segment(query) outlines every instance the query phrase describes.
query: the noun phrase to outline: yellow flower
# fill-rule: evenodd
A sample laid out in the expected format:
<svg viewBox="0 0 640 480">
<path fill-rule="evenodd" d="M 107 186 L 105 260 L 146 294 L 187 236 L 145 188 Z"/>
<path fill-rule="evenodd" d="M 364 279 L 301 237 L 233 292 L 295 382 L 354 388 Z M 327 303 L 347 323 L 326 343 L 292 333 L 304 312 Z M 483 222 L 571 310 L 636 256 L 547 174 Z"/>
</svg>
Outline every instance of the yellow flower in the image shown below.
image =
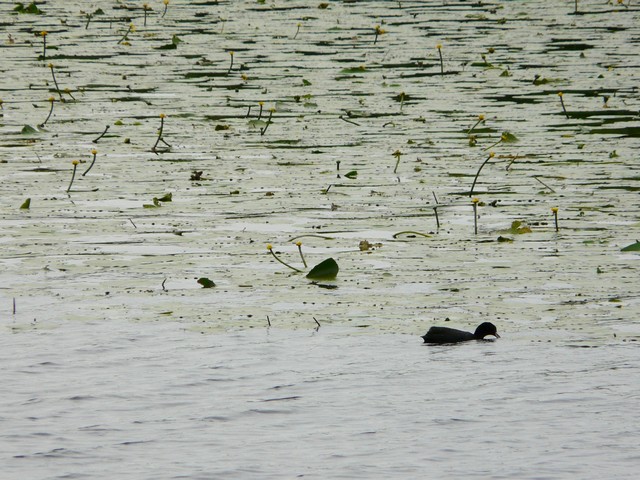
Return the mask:
<svg viewBox="0 0 640 480">
<path fill-rule="evenodd" d="M 166 118 L 166 115 L 163 113 L 162 113 L 158 116 L 162 119 Z"/>
<path fill-rule="evenodd" d="M 301 247 L 302 243 L 303 242 L 300 241 L 296 242 L 296 246 Z"/>
<path fill-rule="evenodd" d="M 441 44 L 437 44 L 436 47 L 438 50 L 441 50 L 442 46 Z"/>
<path fill-rule="evenodd" d="M 48 98 L 48 101 L 52 103 L 55 101 L 55 98 L 52 96 Z"/>
<path fill-rule="evenodd" d="M 259 106 L 263 106 L 265 104 L 263 103 L 265 102 L 261 101 L 257 103 L 259 103 Z"/>
<path fill-rule="evenodd" d="M 144 3 L 143 5 L 143 9 L 146 10 L 150 9 L 149 8 L 149 7 L 148 3 Z"/>
<path fill-rule="evenodd" d="M 559 210 L 558 207 L 552 207 L 551 210 L 554 214 L 557 214 L 558 210 Z"/>
<path fill-rule="evenodd" d="M 136 28 L 134 24 L 132 22 L 129 26 L 130 33 L 131 32 L 135 32 L 136 30 Z"/>
<path fill-rule="evenodd" d="M 489 157 L 492 158 L 496 155 L 495 154 L 492 150 L 489 154 Z"/>
<path fill-rule="evenodd" d="M 169 4 L 169 0 L 163 0 L 163 3 L 165 6 Z"/>
<path fill-rule="evenodd" d="M 91 152 L 94 156 L 95 155 L 99 152 L 95 149 L 92 149 Z"/>
<path fill-rule="evenodd" d="M 53 63 L 49 63 L 48 65 L 48 69 L 49 68 L 53 69 L 54 67 Z"/>
<path fill-rule="evenodd" d="M 471 200 L 473 204 L 478 204 L 480 202 L 479 198 L 475 197 L 473 198 L 471 199 L 473 200 Z"/>
<path fill-rule="evenodd" d="M 563 96 L 563 92 L 559 92 L 556 94 L 560 97 L 562 97 Z"/>
<path fill-rule="evenodd" d="M 479 121 L 483 121 L 485 119 L 485 115 L 484 114 L 480 114 L 478 117 Z"/>
<path fill-rule="evenodd" d="M 234 52 L 232 51 L 229 52 L 230 56 L 234 57 L 232 56 L 234 56 Z"/>
<path fill-rule="evenodd" d="M 48 34 L 48 32 L 46 31 L 41 31 L 40 34 L 42 37 L 46 37 Z"/>
<path fill-rule="evenodd" d="M 273 113 L 277 110 L 275 109 L 277 108 L 273 107 L 269 109 L 270 113 Z"/>
<path fill-rule="evenodd" d="M 73 159 L 72 164 L 74 167 L 78 165 L 80 162 L 78 160 L 74 160 Z"/>
<path fill-rule="evenodd" d="M 267 244 L 266 246 L 268 251 L 272 251 L 273 248 L 271 244 Z"/>
</svg>

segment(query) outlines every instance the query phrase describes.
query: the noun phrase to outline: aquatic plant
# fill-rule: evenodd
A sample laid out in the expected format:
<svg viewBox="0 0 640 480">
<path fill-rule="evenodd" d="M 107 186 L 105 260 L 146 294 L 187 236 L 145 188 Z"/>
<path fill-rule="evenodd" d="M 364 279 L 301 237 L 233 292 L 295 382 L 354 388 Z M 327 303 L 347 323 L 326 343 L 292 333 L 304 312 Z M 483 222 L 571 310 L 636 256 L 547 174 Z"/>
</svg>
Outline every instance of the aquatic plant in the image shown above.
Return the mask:
<svg viewBox="0 0 640 480">
<path fill-rule="evenodd" d="M 91 170 L 95 163 L 98 151 L 96 149 L 93 149 L 92 148 L 91 153 L 93 156 L 93 158 L 90 165 L 89 166 L 82 175 L 82 176 L 86 176 L 87 173 Z"/>
<path fill-rule="evenodd" d="M 440 63 L 441 75 L 444 75 L 444 66 L 443 61 L 442 46 L 441 44 L 437 44 L 436 47 L 437 51 L 438 51 Z"/>
<path fill-rule="evenodd" d="M 93 140 L 92 139 L 92 143 L 98 143 L 99 140 L 106 134 L 110 127 L 110 125 L 107 125 L 105 128 L 105 129 L 98 137 Z"/>
<path fill-rule="evenodd" d="M 50 69 L 54 83 L 57 92 L 60 98 L 60 102 L 64 102 L 64 99 L 60 90 L 55 74 L 54 69 L 54 64 L 49 62 L 48 66 Z"/>
<path fill-rule="evenodd" d="M 558 207 L 552 207 L 551 210 L 553 214 L 554 218 L 555 227 L 555 231 L 557 232 L 559 231 L 558 216 Z"/>
<path fill-rule="evenodd" d="M 171 145 L 166 142 L 163 138 L 164 122 L 165 117 L 166 119 L 166 115 L 162 112 L 159 116 L 161 120 L 161 121 L 160 127 L 158 133 L 158 137 L 154 145 L 151 149 L 152 153 L 157 153 L 157 147 L 159 142 L 163 142 L 168 148 L 171 148 Z"/>
<path fill-rule="evenodd" d="M 52 114 L 54 107 L 55 98 L 52 95 L 48 100 L 50 103 L 50 109 L 48 114 L 46 118 L 42 124 L 40 124 L 40 127 L 43 128 L 46 124 L 50 118 Z"/>
<path fill-rule="evenodd" d="M 13 10 L 15 12 L 22 14 L 34 14 L 39 15 L 45 13 L 38 8 L 35 1 L 25 6 L 23 3 L 17 3 Z"/>
<path fill-rule="evenodd" d="M 144 15 L 143 26 L 146 26 L 147 24 L 147 17 L 148 11 L 149 11 L 153 10 L 149 7 L 148 3 L 144 3 L 143 6 Z"/>
<path fill-rule="evenodd" d="M 274 111 L 275 113 L 275 108 L 271 108 L 269 111 L 270 113 L 268 119 L 267 119 L 265 127 L 260 129 L 261 135 L 262 136 L 266 133 L 268 126 L 272 123 L 271 121 Z"/>
<path fill-rule="evenodd" d="M 477 215 L 477 206 L 480 201 L 479 199 L 474 197 L 471 201 L 472 201 L 473 208 L 474 214 L 474 233 L 476 236 L 478 232 Z"/>
<path fill-rule="evenodd" d="M 132 23 L 130 23 L 127 30 L 117 43 L 118 44 L 120 44 L 126 40 L 128 43 L 128 35 L 131 33 L 135 32 L 136 29 L 134 24 Z"/>
<path fill-rule="evenodd" d="M 380 25 L 376 25 L 375 29 L 374 44 L 374 45 L 377 43 L 378 37 L 385 34 L 386 32 Z"/>
<path fill-rule="evenodd" d="M 268 252 L 280 263 L 293 270 L 299 273 L 303 273 L 303 271 L 297 268 L 290 265 L 282 260 L 277 256 L 273 250 L 273 246 L 271 244 L 267 244 L 266 248 L 267 248 Z"/>
<path fill-rule="evenodd" d="M 74 181 L 77 168 L 77 167 L 80 162 L 78 160 L 74 160 L 72 161 L 73 169 L 71 180 L 67 189 L 66 192 L 67 194 L 71 189 L 72 185 Z"/>
<path fill-rule="evenodd" d="M 216 285 L 213 281 L 208 278 L 204 277 L 202 277 L 197 280 L 198 285 L 199 283 L 204 288 L 212 288 L 216 286 Z"/>
<path fill-rule="evenodd" d="M 231 73 L 234 61 L 234 52 L 232 51 L 229 52 L 230 56 L 230 63 L 227 74 L 229 74 Z"/>
<path fill-rule="evenodd" d="M 395 175 L 400 162 L 401 157 L 403 154 L 400 150 L 396 150 L 392 155 L 392 156 L 396 157 L 396 162 L 393 172 Z"/>
<path fill-rule="evenodd" d="M 167 12 L 169 3 L 170 3 L 169 0 L 163 0 L 164 9 L 162 14 L 161 16 L 163 19 Z"/>
<path fill-rule="evenodd" d="M 298 248 L 299 253 L 304 266 L 306 268 L 308 267 L 306 261 L 302 252 L 302 242 L 299 241 L 295 243 Z"/>
<path fill-rule="evenodd" d="M 560 99 L 562 109 L 567 119 L 569 118 L 569 115 L 566 109 L 565 104 L 563 98 L 563 92 L 558 92 L 558 94 L 557 94 Z"/>
<path fill-rule="evenodd" d="M 48 33 L 47 31 L 41 31 L 40 34 L 43 40 L 43 49 L 42 60 L 46 60 L 46 46 L 47 48 L 46 40 Z"/>
<path fill-rule="evenodd" d="M 300 31 L 301 25 L 302 25 L 301 23 L 297 23 L 297 27 L 295 35 L 293 37 L 294 41 L 296 39 Z"/>
<path fill-rule="evenodd" d="M 485 116 L 484 114 L 480 114 L 479 116 L 478 114 L 478 119 L 474 125 L 467 131 L 467 135 L 470 135 L 473 131 L 480 123 L 484 123 L 485 121 Z"/>
<path fill-rule="evenodd" d="M 494 158 L 495 154 L 494 152 L 490 152 L 488 156 L 485 160 L 480 166 L 477 172 L 472 185 L 471 189 L 469 193 L 469 197 L 472 197 L 474 190 L 475 185 L 477 181 L 479 175 L 482 169 L 487 163 L 490 159 Z"/>
<path fill-rule="evenodd" d="M 31 198 L 27 198 L 21 205 L 19 208 L 23 210 L 29 209 L 30 208 Z"/>
</svg>

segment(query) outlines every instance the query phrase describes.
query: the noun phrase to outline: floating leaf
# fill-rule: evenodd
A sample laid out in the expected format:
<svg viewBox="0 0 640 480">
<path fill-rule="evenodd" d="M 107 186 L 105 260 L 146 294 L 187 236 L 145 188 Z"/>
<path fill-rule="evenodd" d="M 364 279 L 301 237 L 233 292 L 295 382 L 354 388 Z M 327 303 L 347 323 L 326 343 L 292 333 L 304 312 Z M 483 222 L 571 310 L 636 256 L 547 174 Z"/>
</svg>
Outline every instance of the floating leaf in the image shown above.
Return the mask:
<svg viewBox="0 0 640 480">
<path fill-rule="evenodd" d="M 636 241 L 635 243 L 627 246 L 621 249 L 622 252 L 635 251 L 640 251 L 640 241 Z"/>
<path fill-rule="evenodd" d="M 505 131 L 504 133 L 503 131 L 501 138 L 502 142 L 507 143 L 511 143 L 518 142 L 519 140 L 515 135 L 507 131 Z"/>
<path fill-rule="evenodd" d="M 532 231 L 530 227 L 523 222 L 518 220 L 514 220 L 516 221 L 513 221 L 509 230 L 509 233 L 514 234 L 520 234 L 531 233 Z"/>
<path fill-rule="evenodd" d="M 156 203 L 156 199 L 159 202 L 171 202 L 172 200 L 172 193 L 168 193 L 163 196 L 159 198 L 155 199 L 154 197 L 154 203 Z"/>
<path fill-rule="evenodd" d="M 344 175 L 346 178 L 353 179 L 357 178 L 358 173 L 357 172 L 356 170 L 352 170 Z"/>
<path fill-rule="evenodd" d="M 20 209 L 29 209 L 30 207 L 31 198 L 27 198 L 20 207 Z"/>
<path fill-rule="evenodd" d="M 13 10 L 14 11 L 21 14 L 36 14 L 38 15 L 43 13 L 43 11 L 38 8 L 35 2 L 31 2 L 29 5 L 25 6 L 25 5 L 21 3 L 17 3 Z"/>
<path fill-rule="evenodd" d="M 302 79 L 303 85 L 305 86 L 309 86 L 313 84 L 309 81 L 305 79 Z"/>
<path fill-rule="evenodd" d="M 215 283 L 211 280 L 205 277 L 202 277 L 197 280 L 197 283 L 201 284 L 203 288 L 210 288 L 215 287 Z"/>
<path fill-rule="evenodd" d="M 311 271 L 305 277 L 314 280 L 331 280 L 335 279 L 339 271 L 338 263 L 332 258 L 328 258 L 311 269 Z"/>
<path fill-rule="evenodd" d="M 23 134 L 29 135 L 39 133 L 39 131 L 35 128 L 29 125 L 24 125 L 24 126 L 21 131 L 22 135 Z"/>
</svg>

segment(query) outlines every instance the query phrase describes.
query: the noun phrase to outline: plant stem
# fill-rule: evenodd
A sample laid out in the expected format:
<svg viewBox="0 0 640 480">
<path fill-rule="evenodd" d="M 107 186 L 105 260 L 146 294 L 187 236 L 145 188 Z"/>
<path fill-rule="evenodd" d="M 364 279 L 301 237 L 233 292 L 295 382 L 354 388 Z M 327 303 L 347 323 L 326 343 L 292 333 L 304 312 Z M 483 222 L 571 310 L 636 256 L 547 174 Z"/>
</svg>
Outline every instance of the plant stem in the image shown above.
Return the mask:
<svg viewBox="0 0 640 480">
<path fill-rule="evenodd" d="M 481 115 L 478 116 L 478 119 L 476 123 L 468 130 L 467 135 L 470 135 L 473 130 L 481 123 L 483 123 L 485 120 L 485 116 L 481 114 Z"/>
<path fill-rule="evenodd" d="M 556 207 L 554 207 L 551 209 L 554 216 L 555 230 L 557 232 L 559 232 L 558 213 L 558 208 Z"/>
<path fill-rule="evenodd" d="M 395 150 L 397 151 L 393 153 L 393 156 L 395 156 L 397 160 L 394 168 L 393 173 L 396 174 L 400 161 L 402 153 L 399 150 Z"/>
<path fill-rule="evenodd" d="M 297 37 L 299 33 L 301 27 L 301 23 L 298 23 L 297 25 L 297 29 L 295 34 L 293 38 L 295 40 Z"/>
<path fill-rule="evenodd" d="M 153 153 L 157 153 L 156 150 L 158 143 L 161 141 L 170 148 L 170 145 L 162 139 L 163 130 L 164 126 L 164 118 L 167 116 L 163 113 L 160 114 L 161 123 L 158 134 L 158 137 L 155 144 L 154 145 L 151 150 Z"/>
<path fill-rule="evenodd" d="M 444 75 L 443 56 L 442 53 L 442 47 L 439 43 L 436 47 L 438 51 L 440 61 L 441 75 Z"/>
<path fill-rule="evenodd" d="M 264 102 L 259 102 L 259 112 L 257 120 L 260 120 L 262 115 L 263 111 Z"/>
<path fill-rule="evenodd" d="M 275 111 L 275 108 L 271 108 L 270 111 L 269 117 L 264 128 L 261 128 L 260 132 L 262 137 L 265 133 L 268 127 L 271 123 L 272 116 L 274 111 Z"/>
<path fill-rule="evenodd" d="M 478 232 L 477 215 L 477 204 L 479 200 L 476 198 L 475 197 L 472 201 L 473 205 L 474 215 L 474 233 L 476 236 Z"/>
<path fill-rule="evenodd" d="M 227 75 L 231 73 L 234 61 L 234 53 L 232 50 L 230 53 L 229 51 L 230 57 L 230 64 L 228 70 Z"/>
<path fill-rule="evenodd" d="M 55 76 L 53 63 L 49 63 L 48 65 L 51 71 L 52 77 L 58 94 L 61 102 L 64 102 L 64 100 L 57 81 Z"/>
<path fill-rule="evenodd" d="M 93 158 L 91 163 L 90 165 L 82 175 L 82 176 L 86 176 L 86 175 L 92 168 L 96 160 L 97 154 L 97 150 L 94 149 L 90 152 L 93 154 Z"/>
<path fill-rule="evenodd" d="M 560 99 L 562 108 L 565 115 L 567 119 L 570 118 L 570 117 L 566 109 L 565 104 L 563 100 L 563 92 L 558 92 L 558 95 Z"/>
<path fill-rule="evenodd" d="M 54 104 L 55 100 L 54 97 L 50 97 L 49 99 L 50 105 L 50 110 L 48 115 L 45 120 L 40 126 L 40 127 L 44 127 L 46 123 L 47 123 L 51 116 L 54 108 Z"/>
<path fill-rule="evenodd" d="M 110 127 L 110 125 L 107 125 L 105 128 L 105 129 L 97 138 L 92 141 L 92 143 L 98 143 L 99 140 L 106 134 Z"/>
<path fill-rule="evenodd" d="M 436 220 L 437 226 L 437 230 L 439 230 L 440 226 L 440 224 L 437 210 L 439 202 L 435 193 L 436 192 L 432 192 L 434 199 L 436 203 L 436 207 L 435 205 L 433 208 Z"/>
<path fill-rule="evenodd" d="M 304 267 L 307 268 L 307 263 L 303 255 L 302 250 L 302 243 L 298 241 L 296 244 L 298 248 L 299 253 L 303 263 Z"/>
<path fill-rule="evenodd" d="M 482 169 L 488 161 L 494 157 L 495 156 L 494 152 L 490 152 L 487 158 L 481 165 L 477 172 L 472 185 L 469 195 L 471 197 L 473 194 L 474 188 L 479 175 Z"/>
<path fill-rule="evenodd" d="M 70 190 L 74 181 L 77 168 L 79 161 L 75 160 L 71 163 L 73 163 L 73 171 L 71 180 L 68 187 L 66 191 L 66 193 L 69 193 Z"/>
<path fill-rule="evenodd" d="M 299 273 L 302 273 L 303 271 L 296 268 L 288 264 L 282 260 L 278 257 L 277 256 L 271 247 L 271 244 L 267 246 L 269 252 L 278 262 L 295 271 Z"/>
<path fill-rule="evenodd" d="M 163 0 L 164 8 L 164 10 L 161 17 L 162 17 L 163 19 L 167 12 L 169 3 L 169 0 Z"/>
</svg>

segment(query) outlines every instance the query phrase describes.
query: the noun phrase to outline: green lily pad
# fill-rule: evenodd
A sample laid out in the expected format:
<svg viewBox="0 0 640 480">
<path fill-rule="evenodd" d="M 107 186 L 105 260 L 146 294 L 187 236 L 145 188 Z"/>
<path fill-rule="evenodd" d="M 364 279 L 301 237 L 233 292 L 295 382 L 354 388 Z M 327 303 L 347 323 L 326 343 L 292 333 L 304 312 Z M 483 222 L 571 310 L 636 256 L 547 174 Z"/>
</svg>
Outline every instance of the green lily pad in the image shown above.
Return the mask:
<svg viewBox="0 0 640 480">
<path fill-rule="evenodd" d="M 335 279 L 339 271 L 339 267 L 336 261 L 332 258 L 328 258 L 311 269 L 305 277 L 312 280 L 331 280 Z"/>
<path fill-rule="evenodd" d="M 31 198 L 27 198 L 20 207 L 20 209 L 28 209 L 30 208 Z"/>
<path fill-rule="evenodd" d="M 36 134 L 40 132 L 35 128 L 29 125 L 24 125 L 24 126 L 21 131 L 22 134 L 29 135 Z"/>
<path fill-rule="evenodd" d="M 353 179 L 357 178 L 357 171 L 354 170 L 349 172 L 344 175 L 346 178 Z"/>
<path fill-rule="evenodd" d="M 168 193 L 163 196 L 157 199 L 160 202 L 171 202 L 172 200 L 172 193 Z"/>
<path fill-rule="evenodd" d="M 640 241 L 636 241 L 636 242 L 625 247 L 621 249 L 622 252 L 635 251 L 640 251 Z"/>
</svg>

